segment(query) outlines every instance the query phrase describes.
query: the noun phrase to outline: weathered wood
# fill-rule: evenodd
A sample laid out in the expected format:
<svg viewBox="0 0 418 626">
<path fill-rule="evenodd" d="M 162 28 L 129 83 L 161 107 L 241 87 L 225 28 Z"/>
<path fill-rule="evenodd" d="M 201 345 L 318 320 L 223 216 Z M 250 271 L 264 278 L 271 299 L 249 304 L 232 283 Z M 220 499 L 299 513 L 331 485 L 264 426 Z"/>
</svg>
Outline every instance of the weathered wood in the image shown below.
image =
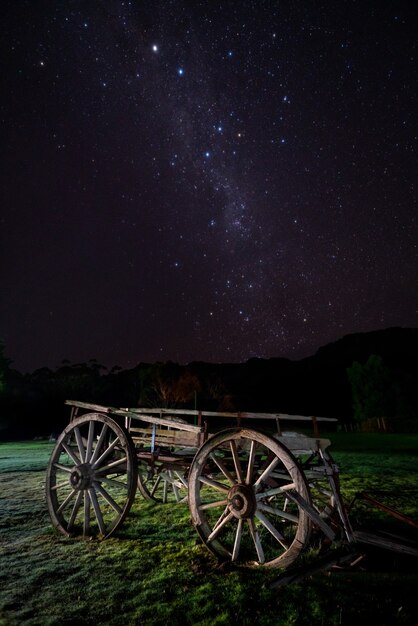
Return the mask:
<svg viewBox="0 0 418 626">
<path fill-rule="evenodd" d="M 237 560 L 242 542 L 247 542 L 246 549 L 253 552 L 252 562 L 269 567 L 286 567 L 296 558 L 307 543 L 311 524 L 306 508 L 290 504 L 288 496 L 290 490 L 299 494 L 304 503 L 310 503 L 309 490 L 303 475 L 290 452 L 277 440 L 259 431 L 241 428 L 224 430 L 210 438 L 197 452 L 189 472 L 189 507 L 196 530 L 209 549 L 219 557 L 231 561 Z M 261 539 L 257 529 L 260 522 L 274 539 L 273 543 Z M 270 486 L 275 483 L 274 470 L 280 464 L 282 474 L 276 483 L 277 489 L 274 494 L 270 494 Z M 283 479 L 289 481 L 289 492 L 282 489 Z M 221 461 L 220 465 L 214 461 L 218 454 Z"/>
<path fill-rule="evenodd" d="M 203 411 L 187 409 L 157 408 L 131 408 L 117 409 L 94 404 L 71 400 L 66 400 L 65 404 L 82 408 L 108 413 L 121 412 L 123 415 L 126 412 L 133 415 L 164 415 L 168 416 L 183 415 L 198 417 L 200 415 L 204 417 L 221 417 L 237 419 L 271 420 L 304 421 L 333 422 L 338 421 L 337 418 L 333 418 L 314 416 L 305 416 L 279 413 L 237 412 L 223 412 Z"/>
<path fill-rule="evenodd" d="M 326 439 L 321 439 L 311 438 L 298 433 L 288 433 L 284 432 L 281 436 L 274 436 L 277 439 L 296 455 L 300 455 L 306 453 L 318 451 L 320 449 L 324 449 L 330 446 L 331 444 L 330 440 Z"/>
<path fill-rule="evenodd" d="M 340 549 L 330 551 L 329 553 L 318 559 L 314 562 L 302 567 L 296 568 L 292 571 L 282 573 L 270 586 L 270 589 L 277 589 L 295 582 L 299 582 L 305 578 L 319 572 L 328 570 L 334 566 L 339 565 L 347 567 L 354 561 L 357 563 L 359 559 L 359 555 L 354 551 L 347 552 L 346 548 L 338 548 Z"/>
<path fill-rule="evenodd" d="M 111 409 L 111 407 L 106 407 L 101 405 L 97 405 L 92 403 L 88 403 L 80 401 L 71 400 L 67 400 L 66 399 L 65 404 L 71 406 L 86 409 L 103 413 L 109 413 Z"/>
<path fill-rule="evenodd" d="M 375 507 L 385 512 L 391 516 L 417 529 L 418 529 L 418 523 L 414 520 L 408 516 L 377 500 L 368 494 L 364 492 L 360 492 L 356 494 L 356 498 L 362 499 L 368 502 Z"/>
<path fill-rule="evenodd" d="M 174 429 L 167 429 L 157 428 L 154 432 L 155 439 L 154 441 L 154 445 L 169 446 L 181 446 L 197 448 L 200 444 L 200 433 L 191 432 Z M 131 427 L 129 431 L 135 443 L 136 442 L 146 443 L 151 444 L 153 433 L 153 428 L 145 428 Z"/>
<path fill-rule="evenodd" d="M 337 422 L 338 418 L 332 418 L 313 416 L 306 416 L 278 413 L 239 412 L 220 412 L 204 411 L 184 409 L 174 409 L 156 408 L 152 409 L 144 408 L 127 408 L 129 412 L 141 414 L 142 413 L 152 414 L 183 415 L 196 416 L 201 415 L 204 417 L 218 417 L 246 419 L 273 420 L 278 419 L 292 421 L 309 421 L 316 420 L 322 422 Z"/>
<path fill-rule="evenodd" d="M 396 541 L 391 538 L 383 537 L 373 533 L 356 530 L 354 533 L 355 542 L 377 547 L 402 554 L 418 557 L 418 544 L 410 545 L 402 542 L 402 538 L 395 537 Z"/>
<path fill-rule="evenodd" d="M 59 436 L 48 465 L 46 481 L 46 495 L 49 512 L 54 526 L 65 535 L 81 534 L 85 536 L 102 538 L 110 536 L 121 524 L 127 515 L 135 497 L 137 477 L 137 467 L 135 449 L 128 433 L 107 414 L 93 412 L 74 419 Z"/>
<path fill-rule="evenodd" d="M 177 421 L 173 418 L 169 419 L 167 415 L 165 419 L 143 413 L 139 416 L 127 410 L 112 409 L 109 414 L 131 418 L 151 424 L 156 424 L 194 433 L 203 433 L 203 427 L 201 427 L 186 423 L 182 421 Z"/>
<path fill-rule="evenodd" d="M 290 491 L 286 494 L 288 498 L 295 501 L 307 514 L 313 523 L 314 525 L 318 526 L 327 537 L 332 541 L 333 541 L 335 537 L 335 533 L 328 525 L 320 516 L 306 499 L 304 499 L 299 493 Z"/>
</svg>

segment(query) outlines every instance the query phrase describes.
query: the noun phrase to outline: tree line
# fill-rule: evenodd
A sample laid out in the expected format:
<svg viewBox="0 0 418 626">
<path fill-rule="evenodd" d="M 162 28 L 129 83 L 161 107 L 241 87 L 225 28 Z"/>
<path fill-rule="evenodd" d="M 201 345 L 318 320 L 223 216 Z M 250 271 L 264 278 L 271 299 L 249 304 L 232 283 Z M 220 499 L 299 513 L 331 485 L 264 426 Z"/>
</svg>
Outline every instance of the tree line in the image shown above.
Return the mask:
<svg viewBox="0 0 418 626">
<path fill-rule="evenodd" d="M 378 423 L 380 428 L 418 430 L 418 401 L 414 372 L 387 364 L 381 355 L 371 354 L 366 358 L 351 361 L 348 366 L 334 357 L 334 362 L 319 355 L 297 362 L 281 359 L 252 359 L 242 364 L 215 364 L 196 362 L 186 365 L 171 362 L 141 363 L 129 370 L 116 366 L 110 369 L 92 359 L 85 363 L 71 363 L 65 359 L 56 369 L 41 368 L 25 375 L 12 368 L 12 362 L 7 357 L 4 344 L 0 343 L 0 439 L 42 436 L 60 432 L 68 422 L 69 412 L 63 401 L 70 399 L 117 407 L 163 407 L 192 408 L 217 411 L 257 411 L 337 417 L 342 424 L 352 426 Z"/>
</svg>

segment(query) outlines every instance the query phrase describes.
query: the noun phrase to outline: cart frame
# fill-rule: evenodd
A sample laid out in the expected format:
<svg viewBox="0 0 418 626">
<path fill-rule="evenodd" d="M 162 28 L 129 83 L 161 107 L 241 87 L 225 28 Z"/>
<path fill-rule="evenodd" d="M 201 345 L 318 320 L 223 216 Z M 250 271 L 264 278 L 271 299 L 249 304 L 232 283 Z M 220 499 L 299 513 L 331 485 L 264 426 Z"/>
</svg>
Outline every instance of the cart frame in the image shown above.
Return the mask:
<svg viewBox="0 0 418 626">
<path fill-rule="evenodd" d="M 282 413 L 220 412 L 158 408 L 118 408 L 71 400 L 67 400 L 71 410 L 70 422 L 58 439 L 48 467 L 46 485 L 47 504 L 54 526 L 63 534 L 107 538 L 119 528 L 131 508 L 137 489 L 146 499 L 164 502 L 188 502 L 193 524 L 205 545 L 221 559 L 243 564 L 287 567 L 309 543 L 312 531 L 329 540 L 352 544 L 355 538 L 339 489 L 338 468 L 327 450 L 331 441 L 319 437 L 319 424 L 336 423 L 336 418 L 291 415 Z M 313 437 L 283 430 L 283 425 L 289 424 L 312 425 Z M 268 425 L 269 434 L 259 427 Z"/>
</svg>

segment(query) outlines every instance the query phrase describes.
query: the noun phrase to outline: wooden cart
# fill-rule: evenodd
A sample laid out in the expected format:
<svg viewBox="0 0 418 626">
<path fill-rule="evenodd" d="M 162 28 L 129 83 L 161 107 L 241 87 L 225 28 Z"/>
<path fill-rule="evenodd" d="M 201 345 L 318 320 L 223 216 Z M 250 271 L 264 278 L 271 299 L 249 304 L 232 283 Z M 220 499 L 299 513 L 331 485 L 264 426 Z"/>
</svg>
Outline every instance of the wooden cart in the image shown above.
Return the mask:
<svg viewBox="0 0 418 626">
<path fill-rule="evenodd" d="M 329 441 L 319 438 L 318 422 L 336 422 L 332 419 L 278 414 L 254 413 L 233 413 L 164 409 L 106 407 L 77 401 L 66 401 L 71 408 L 71 421 L 58 438 L 47 469 L 46 490 L 49 513 L 56 528 L 67 536 L 109 537 L 122 523 L 129 511 L 138 488 L 143 497 L 164 503 L 188 503 L 193 524 L 205 545 L 221 559 L 252 565 L 287 567 L 309 543 L 311 532 L 315 529 L 332 542 L 337 536 L 347 543 L 354 542 L 354 535 L 339 493 L 338 470 L 328 451 Z M 286 425 L 313 426 L 313 437 L 282 430 Z"/>
</svg>

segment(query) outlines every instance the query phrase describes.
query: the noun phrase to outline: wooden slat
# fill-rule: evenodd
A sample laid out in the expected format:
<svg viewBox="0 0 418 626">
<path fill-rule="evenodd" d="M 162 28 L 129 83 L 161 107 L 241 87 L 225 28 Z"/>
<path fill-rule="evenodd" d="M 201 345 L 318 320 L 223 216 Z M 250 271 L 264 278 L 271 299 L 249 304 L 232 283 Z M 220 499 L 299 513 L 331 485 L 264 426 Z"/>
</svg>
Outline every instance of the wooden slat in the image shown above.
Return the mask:
<svg viewBox="0 0 418 626">
<path fill-rule="evenodd" d="M 155 443 L 165 445 L 182 445 L 192 447 L 198 447 L 200 443 L 199 433 L 193 433 L 185 431 L 181 431 L 172 429 L 168 430 L 158 429 L 155 432 Z M 150 443 L 152 436 L 152 429 L 142 428 L 131 428 L 130 432 L 134 440 L 142 441 Z"/>
</svg>

